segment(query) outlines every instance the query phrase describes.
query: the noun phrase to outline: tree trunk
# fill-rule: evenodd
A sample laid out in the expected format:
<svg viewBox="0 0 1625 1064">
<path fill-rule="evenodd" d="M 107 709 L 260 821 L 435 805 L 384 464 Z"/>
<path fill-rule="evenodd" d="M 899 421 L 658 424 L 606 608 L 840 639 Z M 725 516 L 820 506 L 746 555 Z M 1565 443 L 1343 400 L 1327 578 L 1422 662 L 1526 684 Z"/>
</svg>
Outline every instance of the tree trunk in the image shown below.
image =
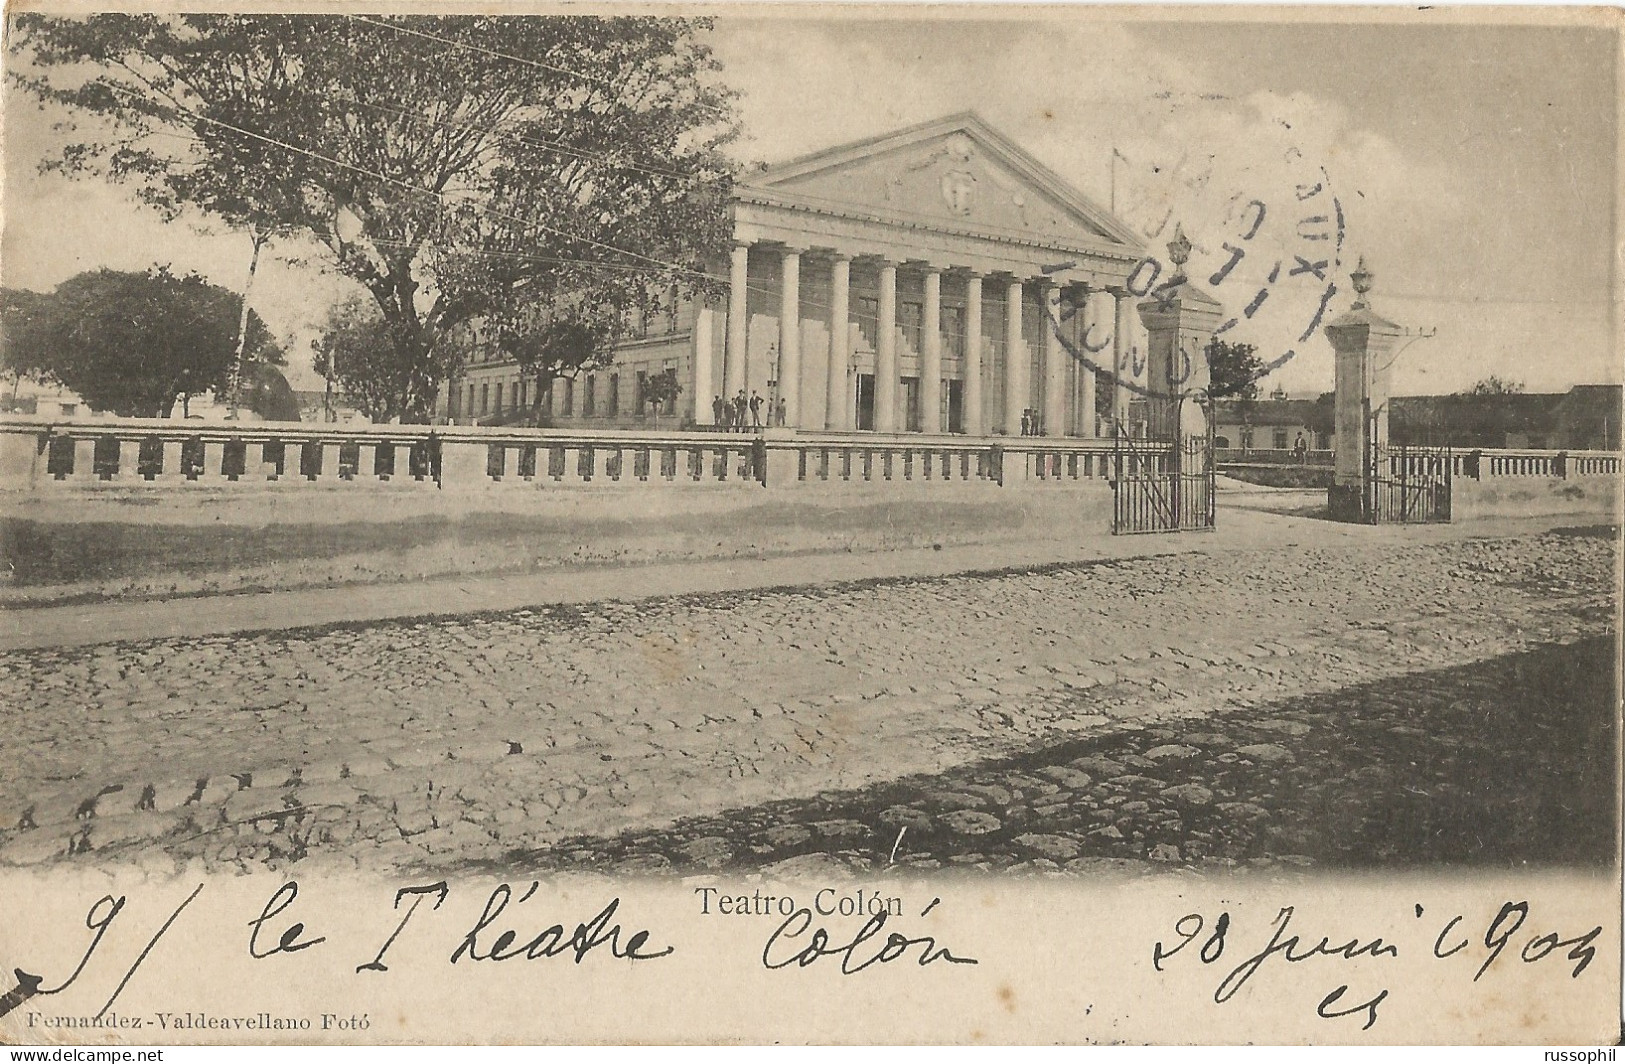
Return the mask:
<svg viewBox="0 0 1625 1064">
<path fill-rule="evenodd" d="M 250 312 L 249 300 L 257 270 L 257 265 L 261 250 L 270 236 L 255 228 L 251 233 L 252 251 L 247 280 L 243 293 L 236 348 L 228 379 L 227 392 L 228 420 L 238 420 L 240 390 Z"/>
</svg>

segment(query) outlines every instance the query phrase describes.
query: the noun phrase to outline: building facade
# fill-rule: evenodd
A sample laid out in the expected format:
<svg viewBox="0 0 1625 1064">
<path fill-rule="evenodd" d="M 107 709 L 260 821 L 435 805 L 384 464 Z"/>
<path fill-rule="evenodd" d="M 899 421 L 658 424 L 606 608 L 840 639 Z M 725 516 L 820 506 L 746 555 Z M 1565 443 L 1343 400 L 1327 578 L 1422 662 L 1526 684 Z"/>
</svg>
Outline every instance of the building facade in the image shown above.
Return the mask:
<svg viewBox="0 0 1625 1064">
<path fill-rule="evenodd" d="M 648 424 L 652 412 L 641 401 L 646 381 L 657 374 L 675 374 L 682 391 L 661 413 L 683 424 L 709 426 L 724 400 L 759 398 L 760 422 L 808 431 L 848 431 L 1098 436 L 1130 417 L 1131 391 L 1096 375 L 1115 366 L 1130 380 L 1145 367 L 1135 304 L 1156 282 L 1135 234 L 974 114 L 961 114 L 809 155 L 749 175 L 734 186 L 732 253 L 714 269 L 728 283 L 719 305 L 681 305 L 657 321 L 637 322 L 607 368 L 555 382 L 538 397 L 511 362 L 477 362 L 447 390 L 441 410 L 458 422 L 502 422 L 506 411 L 541 409 L 552 424 L 610 427 Z"/>
<path fill-rule="evenodd" d="M 1331 393 L 1326 393 L 1318 399 L 1289 398 L 1277 395 L 1253 400 L 1221 399 L 1215 403 L 1215 447 L 1247 452 L 1258 450 L 1293 450 L 1301 436 L 1305 449 L 1330 452 L 1334 446 Z"/>
</svg>

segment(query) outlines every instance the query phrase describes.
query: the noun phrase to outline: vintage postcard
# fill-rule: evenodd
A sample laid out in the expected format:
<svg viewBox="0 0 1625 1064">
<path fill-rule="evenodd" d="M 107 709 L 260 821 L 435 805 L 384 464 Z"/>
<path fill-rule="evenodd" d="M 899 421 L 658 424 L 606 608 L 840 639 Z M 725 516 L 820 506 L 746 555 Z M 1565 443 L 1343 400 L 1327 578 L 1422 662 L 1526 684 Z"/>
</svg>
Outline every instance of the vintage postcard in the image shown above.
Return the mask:
<svg viewBox="0 0 1625 1064">
<path fill-rule="evenodd" d="M 601 6 L 85 3 L 20 0 L 6 8 L 0 415 L 0 1040 L 13 1045 L 689 1043 L 1611 1044 L 1620 1036 L 1620 17 L 1599 10 L 837 5 Z"/>
</svg>

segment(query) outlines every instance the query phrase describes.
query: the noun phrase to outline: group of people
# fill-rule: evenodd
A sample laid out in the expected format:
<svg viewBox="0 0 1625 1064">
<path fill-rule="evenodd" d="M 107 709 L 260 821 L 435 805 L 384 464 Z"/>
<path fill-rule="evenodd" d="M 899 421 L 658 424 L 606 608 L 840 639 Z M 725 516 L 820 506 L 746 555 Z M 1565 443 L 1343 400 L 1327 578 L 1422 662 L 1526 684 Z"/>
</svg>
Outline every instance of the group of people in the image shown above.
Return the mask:
<svg viewBox="0 0 1625 1064">
<path fill-rule="evenodd" d="M 724 430 L 741 432 L 764 427 L 764 407 L 768 408 L 767 414 L 776 426 L 782 427 L 786 424 L 787 406 L 785 399 L 781 397 L 771 404 L 753 390 L 747 400 L 745 389 L 740 389 L 732 399 L 726 399 L 720 395 L 714 396 L 712 403 L 713 423 Z"/>
</svg>

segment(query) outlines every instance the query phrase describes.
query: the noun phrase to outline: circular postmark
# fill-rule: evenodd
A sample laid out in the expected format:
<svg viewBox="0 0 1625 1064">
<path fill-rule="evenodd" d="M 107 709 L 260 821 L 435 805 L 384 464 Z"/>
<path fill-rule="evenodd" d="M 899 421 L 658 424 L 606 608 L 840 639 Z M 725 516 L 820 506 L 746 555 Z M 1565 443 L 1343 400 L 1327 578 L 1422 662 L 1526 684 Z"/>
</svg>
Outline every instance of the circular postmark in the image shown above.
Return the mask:
<svg viewBox="0 0 1625 1064">
<path fill-rule="evenodd" d="M 1220 341 L 1250 345 L 1263 366 L 1253 379 L 1262 380 L 1300 356 L 1327 320 L 1337 294 L 1347 241 L 1347 217 L 1328 168 L 1308 158 L 1299 146 L 1266 136 L 1226 151 L 1203 152 L 1187 147 L 1171 154 L 1152 142 L 1129 150 L 1112 149 L 1114 211 L 1151 249 L 1131 270 L 1124 288 L 1141 302 L 1159 300 L 1169 309 L 1185 284 L 1200 290 L 1218 304 L 1219 320 L 1212 335 Z M 1115 343 L 1110 330 L 1090 328 L 1066 346 L 1079 363 L 1143 398 L 1169 399 L 1205 390 L 1192 380 L 1196 350 L 1180 350 L 1162 388 L 1153 388 L 1147 376 L 1147 353 L 1142 343 Z"/>
<path fill-rule="evenodd" d="M 1121 216 L 1152 246 L 1165 239 L 1171 244 L 1167 256 L 1152 254 L 1138 264 L 1127 285 L 1134 295 L 1155 299 L 1173 292 L 1176 276 L 1202 289 L 1221 306 L 1221 320 L 1213 334 L 1221 340 L 1252 344 L 1263 364 L 1262 378 L 1294 360 L 1322 327 L 1337 293 L 1347 234 L 1347 221 L 1341 198 L 1326 167 L 1307 158 L 1296 145 L 1254 148 L 1254 155 L 1230 166 L 1218 152 L 1199 157 L 1184 151 L 1169 164 L 1149 153 L 1143 159 L 1115 156 L 1125 173 Z"/>
</svg>

